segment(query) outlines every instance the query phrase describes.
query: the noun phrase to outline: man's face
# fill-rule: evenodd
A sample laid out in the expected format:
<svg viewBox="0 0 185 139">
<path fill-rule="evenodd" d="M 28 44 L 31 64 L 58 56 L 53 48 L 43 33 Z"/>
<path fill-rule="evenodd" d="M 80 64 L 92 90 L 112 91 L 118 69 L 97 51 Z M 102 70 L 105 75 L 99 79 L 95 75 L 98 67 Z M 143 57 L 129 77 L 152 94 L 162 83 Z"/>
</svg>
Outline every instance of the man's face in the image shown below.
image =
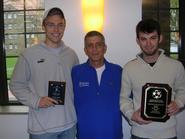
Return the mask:
<svg viewBox="0 0 185 139">
<path fill-rule="evenodd" d="M 161 36 L 158 35 L 156 31 L 155 31 L 151 33 L 147 33 L 141 32 L 139 34 L 139 38 L 137 38 L 137 42 L 140 47 L 142 51 L 145 56 L 151 56 L 155 55 L 158 51 L 158 46 L 161 41 Z"/>
<path fill-rule="evenodd" d="M 49 16 L 46 20 L 43 26 L 44 29 L 46 33 L 46 43 L 48 43 L 52 45 L 58 45 L 56 44 L 60 43 L 61 40 L 63 36 L 65 28 L 65 19 L 64 19 L 57 15 L 53 15 L 55 16 Z"/>
<path fill-rule="evenodd" d="M 96 63 L 94 62 L 98 63 L 103 64 L 104 59 L 104 55 L 106 51 L 106 46 L 104 42 L 103 41 L 100 36 L 91 36 L 93 37 L 89 37 L 86 39 L 85 46 L 84 50 L 89 59 L 90 63 Z"/>
</svg>

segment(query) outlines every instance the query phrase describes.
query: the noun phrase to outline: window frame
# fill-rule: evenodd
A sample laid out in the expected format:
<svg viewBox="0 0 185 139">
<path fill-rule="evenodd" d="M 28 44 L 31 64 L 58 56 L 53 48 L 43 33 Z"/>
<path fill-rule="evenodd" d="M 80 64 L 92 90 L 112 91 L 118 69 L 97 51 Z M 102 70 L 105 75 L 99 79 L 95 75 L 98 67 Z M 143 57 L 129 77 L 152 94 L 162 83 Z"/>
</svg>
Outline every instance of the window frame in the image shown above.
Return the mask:
<svg viewBox="0 0 185 139">
<path fill-rule="evenodd" d="M 0 47 L 0 67 L 0 105 L 21 105 L 21 103 L 16 100 L 9 100 L 9 93 L 8 84 L 8 80 L 10 80 L 7 76 L 7 70 L 6 59 L 9 58 L 18 58 L 18 56 L 8 56 L 6 55 L 5 42 L 5 35 L 9 35 L 10 34 L 16 35 L 23 34 L 24 40 L 25 48 L 27 48 L 27 40 L 26 36 L 29 34 L 33 34 L 37 35 L 40 34 L 44 34 L 44 31 L 32 32 L 26 30 L 26 23 L 24 22 L 24 32 L 22 33 L 9 33 L 5 34 L 5 32 L 4 27 L 5 29 L 4 15 L 5 11 L 4 10 L 4 0 L 3 0 L 1 1 L 0 2 Z M 15 10 L 16 12 L 22 11 L 23 13 L 24 11 L 24 21 L 26 20 L 26 12 L 33 11 L 43 11 L 44 13 L 44 8 L 28 9 L 26 9 L 25 0 L 24 1 L 24 9 L 20 10 Z M 7 12 L 13 12 L 14 10 L 6 11 Z"/>
<path fill-rule="evenodd" d="M 4 43 L 4 30 L 3 25 L 4 27 L 4 18 L 3 5 L 3 1 L 0 1 L 0 23 L 3 23 L 1 26 L 0 30 L 0 34 L 2 34 L 0 38 L 0 66 L 1 64 L 0 69 L 0 104 L 3 105 L 7 104 L 8 98 L 8 88 L 6 78 L 7 80 L 6 76 L 7 78 L 6 71 L 6 65 L 5 50 L 3 46 L 5 45 L 3 45 Z"/>
<path fill-rule="evenodd" d="M 185 62 L 185 18 L 181 18 L 185 16 L 185 11 L 184 13 L 185 9 L 185 1 L 183 0 L 179 0 L 179 26 L 180 38 L 181 44 L 179 48 L 179 60 L 183 62 Z"/>
</svg>

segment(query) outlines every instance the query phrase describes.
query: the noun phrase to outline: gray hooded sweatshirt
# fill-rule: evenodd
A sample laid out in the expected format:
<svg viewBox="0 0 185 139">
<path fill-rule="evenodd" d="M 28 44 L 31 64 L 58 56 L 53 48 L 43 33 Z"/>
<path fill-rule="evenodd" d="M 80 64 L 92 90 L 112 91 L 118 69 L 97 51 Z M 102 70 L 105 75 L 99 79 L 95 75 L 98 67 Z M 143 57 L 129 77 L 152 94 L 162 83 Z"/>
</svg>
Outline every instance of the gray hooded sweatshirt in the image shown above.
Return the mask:
<svg viewBox="0 0 185 139">
<path fill-rule="evenodd" d="M 55 49 L 55 50 L 48 47 L 43 43 L 26 49 L 20 56 L 15 67 L 10 83 L 10 89 L 15 96 L 20 102 L 29 107 L 28 122 L 28 132 L 32 134 L 40 134 L 52 132 L 57 132 L 66 130 L 70 128 L 76 124 L 76 115 L 73 103 L 73 91 L 71 77 L 71 70 L 73 66 L 79 63 L 78 57 L 72 49 L 68 47 L 61 41 L 61 47 Z M 66 82 L 65 101 L 65 105 L 56 105 L 53 107 L 43 108 L 39 108 L 38 106 L 41 96 L 48 96 L 48 81 L 59 81 Z"/>
</svg>

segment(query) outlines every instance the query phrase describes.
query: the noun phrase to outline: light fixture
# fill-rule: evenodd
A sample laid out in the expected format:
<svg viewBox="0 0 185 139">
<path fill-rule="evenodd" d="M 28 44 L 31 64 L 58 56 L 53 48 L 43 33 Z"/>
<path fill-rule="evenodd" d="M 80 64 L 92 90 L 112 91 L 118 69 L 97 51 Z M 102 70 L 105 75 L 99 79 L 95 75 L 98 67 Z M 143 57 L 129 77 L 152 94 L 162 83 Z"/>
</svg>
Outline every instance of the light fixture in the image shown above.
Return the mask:
<svg viewBox="0 0 185 139">
<path fill-rule="evenodd" d="M 102 32 L 103 28 L 104 20 L 104 0 L 82 0 L 82 6 L 83 22 L 85 32 L 91 31 L 92 30 L 96 30 Z"/>
</svg>

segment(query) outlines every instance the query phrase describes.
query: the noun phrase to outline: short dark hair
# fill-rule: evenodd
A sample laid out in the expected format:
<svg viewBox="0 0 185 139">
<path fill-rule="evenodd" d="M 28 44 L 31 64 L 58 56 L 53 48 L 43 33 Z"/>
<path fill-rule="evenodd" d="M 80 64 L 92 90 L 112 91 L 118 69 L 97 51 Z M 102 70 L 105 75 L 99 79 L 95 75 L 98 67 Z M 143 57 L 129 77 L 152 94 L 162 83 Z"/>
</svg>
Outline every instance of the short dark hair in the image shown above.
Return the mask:
<svg viewBox="0 0 185 139">
<path fill-rule="evenodd" d="M 95 36 L 97 36 L 101 37 L 101 38 L 103 42 L 104 43 L 105 43 L 105 39 L 103 34 L 97 31 L 93 30 L 94 31 L 90 31 L 85 35 L 84 42 L 85 46 L 86 44 L 86 42 L 87 38 Z"/>
<path fill-rule="evenodd" d="M 65 17 L 63 12 L 60 8 L 56 7 L 54 7 L 46 11 L 45 12 L 43 17 L 43 21 L 42 24 L 44 25 L 47 18 L 50 16 L 58 15 L 59 16 L 65 20 Z"/>
<path fill-rule="evenodd" d="M 137 24 L 136 29 L 136 34 L 138 39 L 139 37 L 139 33 L 141 32 L 148 33 L 152 33 L 153 31 L 157 31 L 157 32 L 160 38 L 161 32 L 161 28 L 159 22 L 153 19 L 144 19 L 142 20 Z"/>
</svg>

